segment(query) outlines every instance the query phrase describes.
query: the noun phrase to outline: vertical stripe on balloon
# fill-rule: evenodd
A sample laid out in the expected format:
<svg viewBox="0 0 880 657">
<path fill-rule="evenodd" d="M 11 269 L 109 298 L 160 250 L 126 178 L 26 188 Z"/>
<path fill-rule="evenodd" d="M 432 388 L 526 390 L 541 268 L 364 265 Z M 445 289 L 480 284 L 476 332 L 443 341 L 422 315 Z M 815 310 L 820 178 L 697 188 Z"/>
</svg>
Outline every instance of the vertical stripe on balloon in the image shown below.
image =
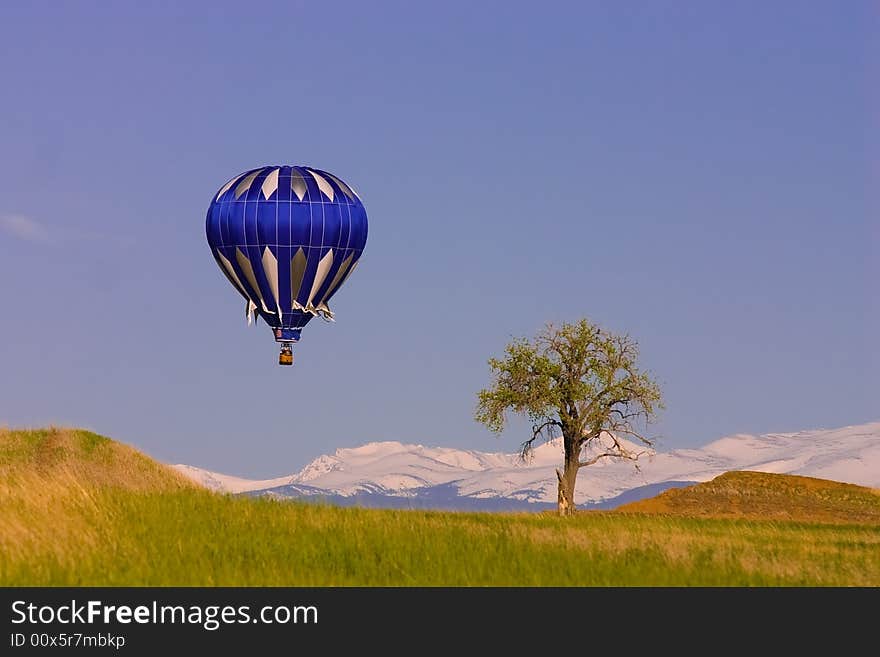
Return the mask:
<svg viewBox="0 0 880 657">
<path fill-rule="evenodd" d="M 296 301 L 298 297 L 307 265 L 307 260 L 302 248 L 299 248 L 291 261 L 291 307 L 295 308 L 297 304 Z"/>
<path fill-rule="evenodd" d="M 278 265 L 277 260 L 267 245 L 264 250 L 262 257 L 262 262 L 263 270 L 274 298 L 279 315 L 279 319 L 283 318 L 279 295 L 278 276 Z"/>
<path fill-rule="evenodd" d="M 343 261 L 318 305 L 327 302 L 343 279 L 351 264 L 354 256 L 353 252 Z"/>
<path fill-rule="evenodd" d="M 312 306 L 312 302 L 315 295 L 321 286 L 329 271 L 332 266 L 333 260 L 333 252 L 331 248 L 326 255 L 320 260 L 314 277 L 313 283 L 306 306 L 308 308 Z"/>
<path fill-rule="evenodd" d="M 305 180 L 299 172 L 292 168 L 291 171 L 291 188 L 301 202 L 307 193 L 307 186 Z"/>
<path fill-rule="evenodd" d="M 251 263 L 245 254 L 238 248 L 236 248 L 236 259 L 239 266 L 242 270 L 247 281 L 250 285 L 261 305 L 264 310 L 269 312 L 264 301 L 253 270 Z"/>
<path fill-rule="evenodd" d="M 278 189 L 279 169 L 276 168 L 266 176 L 262 184 L 261 189 L 263 195 L 266 200 L 268 200 L 274 192 Z"/>
</svg>

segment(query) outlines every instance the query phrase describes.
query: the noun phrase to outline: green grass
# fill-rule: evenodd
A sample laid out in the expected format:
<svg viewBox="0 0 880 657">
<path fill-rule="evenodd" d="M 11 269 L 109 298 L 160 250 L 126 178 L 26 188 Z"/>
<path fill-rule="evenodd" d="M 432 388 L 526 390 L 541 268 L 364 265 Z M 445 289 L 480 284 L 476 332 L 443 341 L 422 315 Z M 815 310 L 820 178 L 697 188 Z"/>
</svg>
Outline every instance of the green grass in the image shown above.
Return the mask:
<svg viewBox="0 0 880 657">
<path fill-rule="evenodd" d="M 880 524 L 860 522 L 837 523 L 590 512 L 565 520 L 549 514 L 474 514 L 344 508 L 219 495 L 190 486 L 170 470 L 113 441 L 95 443 L 103 452 L 100 481 L 92 481 L 95 470 L 77 461 L 90 462 L 97 451 L 88 452 L 89 439 L 64 429 L 33 438 L 32 449 L 16 448 L 18 456 L 0 466 L 0 585 L 114 585 L 474 586 L 497 585 L 651 586 L 880 585 Z M 60 461 L 39 456 L 59 450 L 68 455 Z M 0 444 L 14 439 L 0 431 Z M 46 466 L 35 475 L 35 464 Z"/>
</svg>

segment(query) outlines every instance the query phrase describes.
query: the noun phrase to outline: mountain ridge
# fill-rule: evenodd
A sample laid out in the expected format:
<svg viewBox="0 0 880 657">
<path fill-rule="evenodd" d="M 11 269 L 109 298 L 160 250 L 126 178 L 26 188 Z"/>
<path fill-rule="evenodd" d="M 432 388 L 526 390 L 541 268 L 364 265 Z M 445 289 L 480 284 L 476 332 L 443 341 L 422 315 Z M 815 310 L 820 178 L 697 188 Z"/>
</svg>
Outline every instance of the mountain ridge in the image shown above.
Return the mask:
<svg viewBox="0 0 880 657">
<path fill-rule="evenodd" d="M 319 456 L 296 473 L 268 480 L 250 480 L 179 464 L 173 466 L 197 483 L 221 492 L 272 495 L 278 497 L 322 497 L 336 501 L 360 499 L 366 505 L 382 506 L 408 499 L 429 508 L 432 491 L 444 499 L 441 508 L 450 508 L 450 486 L 456 490 L 464 508 L 480 507 L 479 499 L 494 507 L 500 501 L 509 501 L 514 507 L 536 508 L 554 504 L 556 499 L 555 469 L 562 463 L 561 438 L 538 445 L 527 463 L 515 453 L 487 452 L 386 441 L 373 442 L 351 448 L 338 448 L 332 453 Z M 607 459 L 581 470 L 575 500 L 581 507 L 606 507 L 612 500 L 640 488 L 655 494 L 670 487 L 708 481 L 726 471 L 741 470 L 810 476 L 880 489 L 880 421 L 837 428 L 754 435 L 741 433 L 722 437 L 701 447 L 646 453 L 636 461 Z M 625 447 L 632 450 L 644 449 L 625 441 Z M 594 452 L 602 448 L 602 444 L 590 446 Z"/>
</svg>

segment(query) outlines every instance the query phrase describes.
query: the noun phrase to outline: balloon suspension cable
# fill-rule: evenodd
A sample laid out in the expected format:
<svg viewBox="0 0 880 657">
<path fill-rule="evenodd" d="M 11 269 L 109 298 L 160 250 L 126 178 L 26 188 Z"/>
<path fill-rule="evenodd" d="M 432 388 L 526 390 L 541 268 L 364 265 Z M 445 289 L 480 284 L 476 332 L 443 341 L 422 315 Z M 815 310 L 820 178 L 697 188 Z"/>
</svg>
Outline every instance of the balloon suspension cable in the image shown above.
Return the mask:
<svg viewBox="0 0 880 657">
<path fill-rule="evenodd" d="M 279 365 L 293 365 L 292 342 L 282 342 L 281 344 L 279 356 Z"/>
</svg>

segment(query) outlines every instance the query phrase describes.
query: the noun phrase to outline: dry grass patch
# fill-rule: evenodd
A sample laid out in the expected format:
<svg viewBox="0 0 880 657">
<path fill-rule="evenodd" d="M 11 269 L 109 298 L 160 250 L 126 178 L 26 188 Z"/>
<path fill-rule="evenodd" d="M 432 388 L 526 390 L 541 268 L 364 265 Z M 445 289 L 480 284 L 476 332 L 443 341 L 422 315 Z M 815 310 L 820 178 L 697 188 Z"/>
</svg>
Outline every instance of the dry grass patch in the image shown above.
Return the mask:
<svg viewBox="0 0 880 657">
<path fill-rule="evenodd" d="M 747 518 L 763 520 L 794 521 L 845 524 L 880 524 L 880 497 L 877 490 L 855 485 L 808 477 L 746 471 L 736 471 L 722 474 L 711 481 L 683 488 L 671 489 L 653 498 L 630 503 L 617 508 L 617 513 L 641 513 L 696 517 L 723 518 Z"/>
</svg>

